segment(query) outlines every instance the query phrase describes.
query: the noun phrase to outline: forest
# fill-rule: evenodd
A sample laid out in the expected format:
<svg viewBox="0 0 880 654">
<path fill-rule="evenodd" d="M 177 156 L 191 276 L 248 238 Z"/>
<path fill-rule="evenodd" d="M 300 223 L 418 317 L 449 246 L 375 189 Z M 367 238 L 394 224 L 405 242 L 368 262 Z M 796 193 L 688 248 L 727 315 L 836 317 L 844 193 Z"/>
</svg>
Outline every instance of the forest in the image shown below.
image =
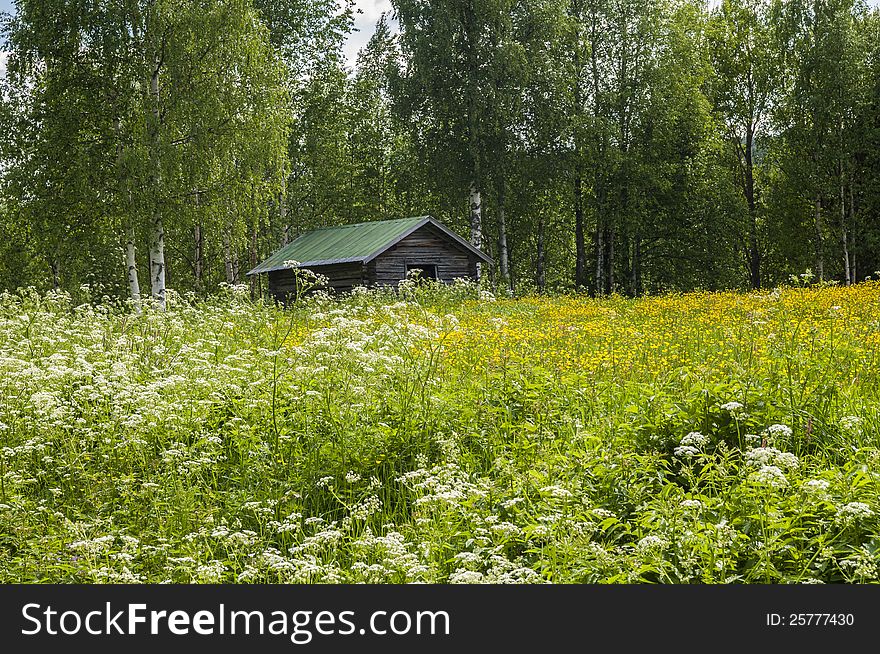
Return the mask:
<svg viewBox="0 0 880 654">
<path fill-rule="evenodd" d="M 356 7 L 345 0 L 276 1 L 272 0 L 19 0 L 1 24 L 7 68 L 0 94 L 0 287 L 79 292 L 86 285 L 100 296 L 165 299 L 166 289 L 206 296 L 225 284 L 243 283 L 248 269 L 297 235 L 314 227 L 431 214 L 485 250 L 497 264 L 484 274 L 491 287 L 519 294 L 575 291 L 632 297 L 669 291 L 771 288 L 797 274 L 848 285 L 876 275 L 880 259 L 880 13 L 861 0 L 441 0 L 396 0 L 351 67 L 341 51 L 354 26 Z"/>
</svg>

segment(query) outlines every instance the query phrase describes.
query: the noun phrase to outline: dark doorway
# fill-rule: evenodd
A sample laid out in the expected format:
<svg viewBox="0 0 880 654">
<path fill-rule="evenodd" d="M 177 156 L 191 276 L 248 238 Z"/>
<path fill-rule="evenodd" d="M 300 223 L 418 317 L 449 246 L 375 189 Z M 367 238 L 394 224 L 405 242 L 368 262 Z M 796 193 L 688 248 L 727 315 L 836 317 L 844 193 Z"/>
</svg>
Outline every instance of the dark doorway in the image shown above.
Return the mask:
<svg viewBox="0 0 880 654">
<path fill-rule="evenodd" d="M 407 276 L 409 276 L 410 271 L 417 270 L 418 272 L 418 277 L 422 279 L 438 280 L 437 269 L 437 264 L 416 263 L 406 264 L 406 268 Z"/>
</svg>

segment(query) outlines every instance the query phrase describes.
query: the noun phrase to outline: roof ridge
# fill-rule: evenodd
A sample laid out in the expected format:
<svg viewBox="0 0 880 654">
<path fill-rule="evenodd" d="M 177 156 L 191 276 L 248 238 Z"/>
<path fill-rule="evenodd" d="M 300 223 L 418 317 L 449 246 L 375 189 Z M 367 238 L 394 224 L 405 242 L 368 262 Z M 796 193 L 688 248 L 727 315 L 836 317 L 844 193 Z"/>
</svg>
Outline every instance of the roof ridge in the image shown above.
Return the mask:
<svg viewBox="0 0 880 654">
<path fill-rule="evenodd" d="M 333 229 L 340 229 L 354 227 L 358 227 L 375 224 L 386 223 L 400 222 L 408 220 L 418 220 L 432 218 L 430 215 L 423 215 L 419 216 L 412 216 L 394 219 L 376 220 L 370 220 L 357 223 L 351 223 L 340 225 L 333 225 L 322 227 L 317 227 L 302 233 L 304 235 L 310 232 L 321 231 Z"/>
</svg>

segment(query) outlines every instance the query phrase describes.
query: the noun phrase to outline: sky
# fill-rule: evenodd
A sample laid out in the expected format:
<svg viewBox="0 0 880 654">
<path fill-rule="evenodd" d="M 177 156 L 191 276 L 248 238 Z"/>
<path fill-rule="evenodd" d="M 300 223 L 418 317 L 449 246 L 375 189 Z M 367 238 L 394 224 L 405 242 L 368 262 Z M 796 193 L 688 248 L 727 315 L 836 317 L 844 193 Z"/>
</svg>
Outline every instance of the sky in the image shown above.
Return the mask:
<svg viewBox="0 0 880 654">
<path fill-rule="evenodd" d="M 355 31 L 349 38 L 344 48 L 344 52 L 351 67 L 355 63 L 358 50 L 363 47 L 374 33 L 376 24 L 383 12 L 391 13 L 392 9 L 390 0 L 355 0 L 355 6 L 361 13 L 355 15 Z M 0 0 L 1 5 L 8 0 Z"/>
</svg>

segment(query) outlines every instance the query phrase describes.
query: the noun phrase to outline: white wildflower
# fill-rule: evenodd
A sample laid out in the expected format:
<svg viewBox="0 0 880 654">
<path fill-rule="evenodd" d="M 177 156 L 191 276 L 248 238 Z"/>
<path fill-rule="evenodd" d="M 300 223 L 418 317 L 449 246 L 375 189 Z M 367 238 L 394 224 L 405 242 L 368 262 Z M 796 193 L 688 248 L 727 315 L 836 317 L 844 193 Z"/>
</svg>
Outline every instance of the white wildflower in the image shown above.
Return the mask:
<svg viewBox="0 0 880 654">
<path fill-rule="evenodd" d="M 484 582 L 484 575 L 480 572 L 464 569 L 460 569 L 450 575 L 448 581 L 451 584 L 479 584 Z"/>
<path fill-rule="evenodd" d="M 656 535 L 650 534 L 638 541 L 636 545 L 637 550 L 644 552 L 664 548 L 667 544 L 666 540 Z"/>
<path fill-rule="evenodd" d="M 557 485 L 552 485 L 540 489 L 540 492 L 544 494 L 548 494 L 555 498 L 568 498 L 572 497 L 572 493 L 566 489 L 563 488 Z"/>
<path fill-rule="evenodd" d="M 869 518 L 874 515 L 874 511 L 865 503 L 861 502 L 851 502 L 838 509 L 835 519 L 835 522 L 842 525 L 850 525 L 859 520 Z"/>
<path fill-rule="evenodd" d="M 857 416 L 844 416 L 839 421 L 839 425 L 841 430 L 846 433 L 856 435 L 861 432 L 862 419 Z"/>
<path fill-rule="evenodd" d="M 829 482 L 825 480 L 813 479 L 815 480 L 810 480 L 804 483 L 803 487 L 805 491 L 815 493 L 823 492 L 827 491 L 830 486 Z"/>
<path fill-rule="evenodd" d="M 766 431 L 772 437 L 783 438 L 787 438 L 791 437 L 792 433 L 792 429 L 786 425 L 782 424 L 773 424 L 768 427 Z"/>
<path fill-rule="evenodd" d="M 772 465 L 763 465 L 758 471 L 752 474 L 750 478 L 755 482 L 762 485 L 766 485 L 775 488 L 783 488 L 788 486 L 788 481 L 784 473 L 779 467 Z"/>
<path fill-rule="evenodd" d="M 787 452 L 783 452 L 773 447 L 759 447 L 746 452 L 745 457 L 748 464 L 758 466 L 772 465 L 787 469 L 794 469 L 799 467 L 799 460 L 794 454 Z"/>
<path fill-rule="evenodd" d="M 744 405 L 736 401 L 732 401 L 721 405 L 721 409 L 725 410 L 733 414 L 737 414 L 741 413 L 744 409 Z"/>
<path fill-rule="evenodd" d="M 680 444 L 683 446 L 688 446 L 699 449 L 703 448 L 707 444 L 709 439 L 708 436 L 704 435 L 700 432 L 696 431 L 692 431 L 683 437 Z"/>
</svg>

